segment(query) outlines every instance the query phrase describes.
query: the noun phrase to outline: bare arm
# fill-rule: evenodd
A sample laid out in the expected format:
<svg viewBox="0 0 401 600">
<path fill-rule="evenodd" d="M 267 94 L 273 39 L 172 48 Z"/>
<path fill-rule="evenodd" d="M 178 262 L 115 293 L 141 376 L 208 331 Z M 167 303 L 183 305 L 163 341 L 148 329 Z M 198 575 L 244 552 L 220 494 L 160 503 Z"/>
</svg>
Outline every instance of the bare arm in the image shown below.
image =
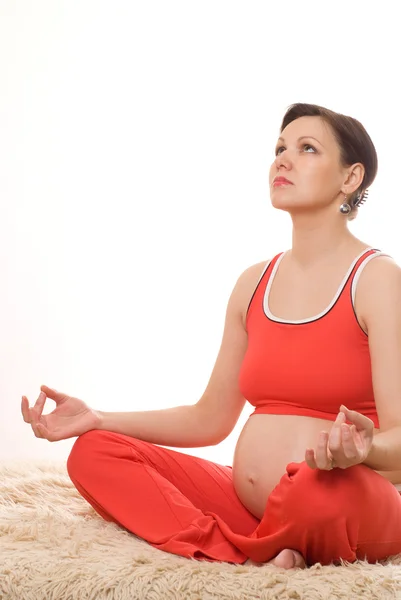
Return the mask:
<svg viewBox="0 0 401 600">
<path fill-rule="evenodd" d="M 215 445 L 223 439 L 223 432 L 218 429 L 218 422 L 210 417 L 198 404 L 181 406 L 159 410 L 120 412 L 104 412 L 93 409 L 80 399 L 65 394 L 42 384 L 40 395 L 34 406 L 30 409 L 28 399 L 23 395 L 21 406 L 22 414 L 25 422 L 30 424 L 36 436 L 53 442 L 82 435 L 92 430 L 104 430 L 123 434 L 160 445 L 183 447 L 197 447 Z M 55 410 L 44 417 L 42 413 L 47 398 L 54 400 L 57 405 Z"/>
<path fill-rule="evenodd" d="M 206 418 L 204 412 L 195 404 L 157 410 L 134 412 L 105 412 L 97 411 L 100 417 L 100 424 L 95 428 L 123 434 L 145 441 L 165 446 L 176 447 L 204 447 L 218 444 L 222 439 L 212 421 Z"/>
</svg>

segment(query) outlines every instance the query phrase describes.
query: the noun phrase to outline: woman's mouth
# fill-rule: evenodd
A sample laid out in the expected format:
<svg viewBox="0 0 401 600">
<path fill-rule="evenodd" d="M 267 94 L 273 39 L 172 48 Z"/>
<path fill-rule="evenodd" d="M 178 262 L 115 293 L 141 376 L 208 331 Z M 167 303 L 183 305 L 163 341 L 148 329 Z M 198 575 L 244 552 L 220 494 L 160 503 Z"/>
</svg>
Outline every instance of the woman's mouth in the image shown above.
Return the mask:
<svg viewBox="0 0 401 600">
<path fill-rule="evenodd" d="M 271 184 L 275 187 L 278 186 L 289 185 L 293 185 L 292 182 L 283 177 L 279 176 L 281 177 L 277 177 L 273 180 L 273 184 Z"/>
</svg>

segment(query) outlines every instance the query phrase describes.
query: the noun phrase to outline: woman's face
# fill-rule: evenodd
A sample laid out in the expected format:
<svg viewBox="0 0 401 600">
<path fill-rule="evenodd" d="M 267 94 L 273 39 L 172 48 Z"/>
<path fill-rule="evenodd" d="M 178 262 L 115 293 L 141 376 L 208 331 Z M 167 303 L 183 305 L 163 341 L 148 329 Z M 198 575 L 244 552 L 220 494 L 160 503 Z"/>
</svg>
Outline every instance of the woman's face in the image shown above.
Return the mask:
<svg viewBox="0 0 401 600">
<path fill-rule="evenodd" d="M 325 208 L 337 198 L 342 203 L 344 197 L 341 193 L 341 188 L 345 180 L 346 169 L 340 163 L 340 150 L 330 126 L 320 117 L 307 117 L 299 118 L 289 124 L 282 132 L 277 142 L 275 151 L 276 157 L 270 169 L 269 180 L 271 201 L 273 206 L 291 213 L 296 213 Z M 290 184 L 281 184 L 273 182 L 276 177 L 283 177 L 289 180 Z"/>
</svg>

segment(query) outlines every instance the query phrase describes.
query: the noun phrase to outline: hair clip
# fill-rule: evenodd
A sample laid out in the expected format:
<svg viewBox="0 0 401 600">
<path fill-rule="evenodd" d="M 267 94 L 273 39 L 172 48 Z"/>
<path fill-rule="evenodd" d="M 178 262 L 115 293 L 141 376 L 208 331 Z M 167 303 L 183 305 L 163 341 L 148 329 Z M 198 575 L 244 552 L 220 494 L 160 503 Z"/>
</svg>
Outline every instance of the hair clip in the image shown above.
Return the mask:
<svg viewBox="0 0 401 600">
<path fill-rule="evenodd" d="M 365 190 L 359 194 L 358 195 L 354 203 L 354 207 L 358 207 L 365 203 L 368 197 L 369 190 Z"/>
</svg>

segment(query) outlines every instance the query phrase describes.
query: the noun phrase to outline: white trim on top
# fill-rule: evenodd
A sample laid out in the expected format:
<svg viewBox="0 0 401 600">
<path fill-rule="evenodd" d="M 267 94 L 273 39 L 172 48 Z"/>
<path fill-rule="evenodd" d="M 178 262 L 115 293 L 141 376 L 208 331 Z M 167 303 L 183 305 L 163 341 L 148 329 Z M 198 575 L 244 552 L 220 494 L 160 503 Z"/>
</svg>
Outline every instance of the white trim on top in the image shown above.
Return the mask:
<svg viewBox="0 0 401 600">
<path fill-rule="evenodd" d="M 365 267 L 370 261 L 372 259 L 378 256 L 390 256 L 385 253 L 381 251 L 376 251 L 375 253 L 369 256 L 361 263 L 356 272 L 354 278 L 352 282 L 351 292 L 352 296 L 352 303 L 353 307 L 355 307 L 355 303 L 356 287 L 357 283 L 362 272 Z"/>
<path fill-rule="evenodd" d="M 354 260 L 348 270 L 339 287 L 335 296 L 327 308 L 317 315 L 306 319 L 294 320 L 288 320 L 277 317 L 271 313 L 268 302 L 270 291 L 274 277 L 281 261 L 288 250 L 281 255 L 277 260 L 270 275 L 267 287 L 266 288 L 263 300 L 263 306 L 265 314 L 272 320 L 277 322 L 289 324 L 299 324 L 311 322 L 321 318 L 328 313 L 337 301 L 351 273 L 359 259 L 366 253 L 375 248 L 369 247 L 361 252 Z M 367 258 L 370 259 L 377 255 L 376 253 Z M 361 267 L 365 263 L 363 262 L 358 269 L 358 273 Z"/>
</svg>

